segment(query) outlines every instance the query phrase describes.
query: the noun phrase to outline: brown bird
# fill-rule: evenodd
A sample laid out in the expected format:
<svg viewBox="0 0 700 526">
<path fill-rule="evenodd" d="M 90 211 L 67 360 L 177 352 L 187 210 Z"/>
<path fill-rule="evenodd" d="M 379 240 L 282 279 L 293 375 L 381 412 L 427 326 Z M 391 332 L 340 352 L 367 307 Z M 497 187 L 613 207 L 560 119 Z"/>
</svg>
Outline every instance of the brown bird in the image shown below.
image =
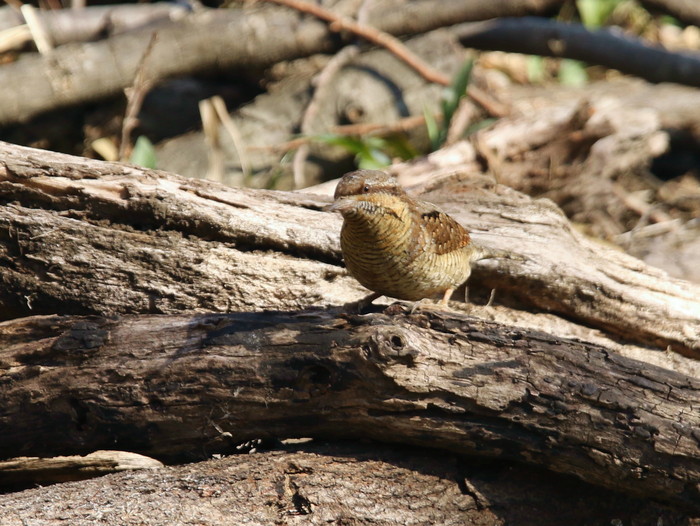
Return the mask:
<svg viewBox="0 0 700 526">
<path fill-rule="evenodd" d="M 474 245 L 467 230 L 451 217 L 432 204 L 410 197 L 392 176 L 380 171 L 360 170 L 343 175 L 335 191 L 335 201 L 328 210 L 340 212 L 344 219 L 340 237 L 342 253 L 349 273 L 374 293 L 368 300 L 372 301 L 382 295 L 400 299 L 414 301 L 442 294 L 442 303 L 447 304 L 454 290 L 469 278 L 472 262 L 490 256 L 486 251 Z"/>
</svg>

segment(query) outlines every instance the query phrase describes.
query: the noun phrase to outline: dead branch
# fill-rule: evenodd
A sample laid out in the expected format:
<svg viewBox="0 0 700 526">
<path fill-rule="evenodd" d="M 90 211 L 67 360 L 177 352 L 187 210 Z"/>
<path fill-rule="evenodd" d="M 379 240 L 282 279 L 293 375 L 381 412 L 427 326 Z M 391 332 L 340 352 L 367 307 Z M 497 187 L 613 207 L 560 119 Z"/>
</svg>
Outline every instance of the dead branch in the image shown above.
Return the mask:
<svg viewBox="0 0 700 526">
<path fill-rule="evenodd" d="M 18 457 L 0 461 L 0 488 L 8 488 L 12 489 L 25 486 L 43 485 L 76 480 L 82 480 L 117 472 L 132 470 L 162 468 L 163 464 L 157 460 L 137 454 L 124 451 L 100 450 L 84 456 L 75 455 L 45 458 L 35 457 Z"/>
<path fill-rule="evenodd" d="M 44 313 L 170 313 L 195 310 L 213 311 L 283 309 L 336 305 L 360 297 L 364 291 L 341 268 L 338 244 L 339 217 L 320 211 L 329 199 L 305 194 L 235 189 L 113 163 L 105 163 L 0 143 L 0 199 L 12 205 L 0 208 L 0 239 L 3 285 L 0 296 L 5 318 Z M 587 240 L 575 232 L 560 210 L 548 200 L 535 200 L 474 175 L 463 162 L 442 170 L 457 175 L 426 195 L 464 223 L 480 243 L 523 256 L 523 260 L 487 260 L 477 266 L 470 286 L 498 288 L 500 300 L 528 308 L 558 313 L 634 342 L 666 348 L 697 357 L 700 349 L 700 291 L 697 285 L 673 279 L 625 254 Z M 438 176 L 441 170 L 434 165 L 424 176 Z"/>
<path fill-rule="evenodd" d="M 38 9 L 35 15 L 47 32 L 48 37 L 55 47 L 70 43 L 91 41 L 149 26 L 151 30 L 160 23 L 181 18 L 189 11 L 187 7 L 164 2 L 151 3 L 153 4 L 93 5 L 80 9 Z M 31 40 L 31 32 L 22 30 L 25 22 L 19 12 L 11 9 L 0 8 L 0 52 L 22 47 Z M 6 38 L 13 33 L 19 33 L 23 37 L 11 40 Z"/>
<path fill-rule="evenodd" d="M 371 26 L 360 24 L 351 19 L 336 14 L 315 4 L 301 0 L 266 0 L 278 4 L 287 6 L 313 15 L 330 23 L 329 28 L 334 32 L 349 31 L 373 43 L 389 50 L 396 56 L 409 65 L 429 82 L 433 82 L 445 86 L 449 84 L 449 77 L 434 69 L 402 44 L 400 40 Z"/>
<path fill-rule="evenodd" d="M 617 30 L 604 28 L 593 32 L 580 25 L 563 23 L 552 20 L 528 17 L 524 18 L 510 18 L 463 24 L 451 28 L 463 45 L 480 49 L 496 50 L 575 59 L 616 69 L 652 82 L 674 82 L 691 86 L 700 86 L 700 58 L 693 55 L 669 52 L 659 47 L 653 47 L 639 39 L 623 35 Z"/>
<path fill-rule="evenodd" d="M 0 456 L 82 453 L 114 446 L 163 459 L 190 458 L 209 453 L 234 451 L 235 445 L 253 439 L 304 437 L 343 439 L 369 438 L 395 444 L 409 444 L 533 464 L 639 497 L 653 497 L 695 512 L 700 511 L 700 414 L 693 409 L 700 404 L 700 380 L 624 358 L 594 344 L 557 337 L 458 314 L 426 312 L 410 315 L 395 307 L 391 313 L 337 317 L 328 312 L 147 316 L 112 318 L 37 317 L 0 323 L 0 370 L 13 378 L 0 391 Z"/>
<path fill-rule="evenodd" d="M 159 24 L 158 29 L 158 43 L 151 54 L 151 67 L 149 73 L 153 79 L 163 79 L 175 76 L 241 68 L 263 68 L 284 60 L 333 51 L 337 48 L 327 24 L 309 17 L 300 18 L 288 9 L 248 7 L 240 9 L 203 10 L 176 22 Z M 118 94 L 131 84 L 153 30 L 147 27 L 98 42 L 67 45 L 55 50 L 51 57 L 27 56 L 15 63 L 2 66 L 7 84 L 26 86 L 24 90 L 1 90 L 0 95 L 0 125 L 26 120 L 44 111 Z M 446 16 L 451 24 L 466 20 L 478 20 L 488 16 L 541 12 L 557 2 L 553 0 L 540 0 L 536 2 L 489 2 L 489 6 L 479 8 L 480 1 L 469 2 L 434 0 L 423 0 L 411 8 L 413 13 L 423 13 L 419 18 L 406 17 L 409 10 L 399 13 L 394 2 L 381 2 L 370 14 L 373 26 L 391 34 L 417 34 L 445 25 Z M 102 63 L 106 68 L 93 67 Z"/>
</svg>

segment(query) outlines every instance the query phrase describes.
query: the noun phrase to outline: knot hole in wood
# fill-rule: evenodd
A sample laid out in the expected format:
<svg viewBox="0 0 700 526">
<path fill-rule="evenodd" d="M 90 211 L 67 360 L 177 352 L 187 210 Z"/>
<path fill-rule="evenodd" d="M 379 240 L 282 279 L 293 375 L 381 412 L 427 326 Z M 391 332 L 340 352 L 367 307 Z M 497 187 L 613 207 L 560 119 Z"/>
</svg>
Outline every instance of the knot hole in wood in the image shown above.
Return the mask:
<svg viewBox="0 0 700 526">
<path fill-rule="evenodd" d="M 415 359 L 419 353 L 417 349 L 412 345 L 408 334 L 403 331 L 399 328 L 394 326 L 388 326 L 384 327 L 376 327 L 376 332 L 370 336 L 367 348 L 371 351 L 368 358 L 373 358 L 385 362 L 399 362 L 410 367 L 414 366 Z"/>
</svg>

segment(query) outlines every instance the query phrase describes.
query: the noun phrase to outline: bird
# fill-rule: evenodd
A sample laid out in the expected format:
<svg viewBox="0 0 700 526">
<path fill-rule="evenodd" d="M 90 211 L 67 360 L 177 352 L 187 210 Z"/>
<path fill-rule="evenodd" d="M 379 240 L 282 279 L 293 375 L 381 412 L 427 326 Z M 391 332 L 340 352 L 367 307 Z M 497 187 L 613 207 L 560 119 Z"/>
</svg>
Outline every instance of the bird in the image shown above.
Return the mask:
<svg viewBox="0 0 700 526">
<path fill-rule="evenodd" d="M 467 281 L 471 273 L 471 266 L 474 261 L 493 255 L 473 242 L 468 231 L 453 218 L 433 204 L 409 196 L 395 178 L 385 172 L 377 170 L 359 170 L 344 174 L 336 187 L 333 204 L 327 210 L 341 213 L 343 220 L 340 236 L 340 244 L 347 271 L 362 285 L 373 292 L 365 301 L 370 303 L 382 295 L 402 300 L 415 301 L 442 295 L 441 304 L 446 306 L 456 288 Z"/>
</svg>

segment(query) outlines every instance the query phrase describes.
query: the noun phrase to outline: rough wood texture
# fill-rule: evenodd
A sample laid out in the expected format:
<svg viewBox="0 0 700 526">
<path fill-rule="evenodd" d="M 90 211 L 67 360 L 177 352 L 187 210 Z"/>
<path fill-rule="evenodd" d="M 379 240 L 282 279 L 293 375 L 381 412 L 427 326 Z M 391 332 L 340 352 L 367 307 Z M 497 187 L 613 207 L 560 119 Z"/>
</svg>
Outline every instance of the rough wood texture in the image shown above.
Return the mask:
<svg viewBox="0 0 700 526">
<path fill-rule="evenodd" d="M 338 240 L 341 218 L 321 210 L 331 199 L 307 194 L 235 189 L 113 163 L 105 163 L 0 143 L 0 202 L 8 204 L 0 209 L 0 306 L 2 319 L 37 314 L 175 313 L 185 310 L 220 311 L 303 308 L 309 306 L 336 306 L 361 297 L 365 292 L 341 267 Z M 535 200 L 483 178 L 468 175 L 472 168 L 463 161 L 440 169 L 438 155 L 427 159 L 432 171 L 417 167 L 425 174 L 452 173 L 450 182 L 423 195 L 459 220 L 483 245 L 523 255 L 524 261 L 493 260 L 477 263 L 469 287 L 498 288 L 499 298 L 530 310 L 545 309 L 640 344 L 672 349 L 689 356 L 700 357 L 700 286 L 672 278 L 632 257 L 589 240 L 575 232 L 560 210 L 548 200 Z"/>
<path fill-rule="evenodd" d="M 154 459 L 126 451 L 100 450 L 84 456 L 61 456 L 48 458 L 30 457 L 17 457 L 0 462 L 0 488 L 8 488 L 27 487 L 92 478 L 98 476 L 127 470 L 150 469 L 163 467 L 162 463 Z"/>
<path fill-rule="evenodd" d="M 0 496 L 0 522 L 4 526 L 23 526 L 38 524 L 42 526 L 165 526 L 184 525 L 219 526 L 233 524 L 268 525 L 340 525 L 393 526 L 417 525 L 540 526 L 544 524 L 573 526 L 608 525 L 616 521 L 637 526 L 687 526 L 692 523 L 685 514 L 669 510 L 648 499 L 636 499 L 561 476 L 500 462 L 481 462 L 413 448 L 376 444 L 331 444 L 308 443 L 286 447 L 284 451 L 245 455 L 145 472 L 111 475 L 90 481 L 64 484 Z"/>
<path fill-rule="evenodd" d="M 634 495 L 651 497 L 700 513 L 700 380 L 612 354 L 600 346 L 456 314 L 421 313 L 408 316 L 395 306 L 392 313 L 338 318 L 325 312 L 95 318 L 42 317 L 6 322 L 0 325 L 0 438 L 0 456 L 51 455 L 115 447 L 167 459 L 202 456 L 218 451 L 232 451 L 237 443 L 257 438 L 308 436 L 339 439 L 362 438 L 445 449 L 458 453 L 506 459 L 538 465 Z"/>
</svg>

